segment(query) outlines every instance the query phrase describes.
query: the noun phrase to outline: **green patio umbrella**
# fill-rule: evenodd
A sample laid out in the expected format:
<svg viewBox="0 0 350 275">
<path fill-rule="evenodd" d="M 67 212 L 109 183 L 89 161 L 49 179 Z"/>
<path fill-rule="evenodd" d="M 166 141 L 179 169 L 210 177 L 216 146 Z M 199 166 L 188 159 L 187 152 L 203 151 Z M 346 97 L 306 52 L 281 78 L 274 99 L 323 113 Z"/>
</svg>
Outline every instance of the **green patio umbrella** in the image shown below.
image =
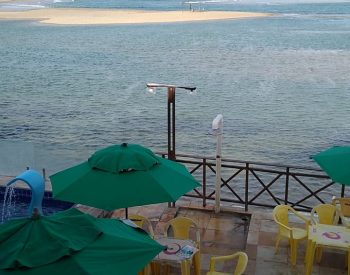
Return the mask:
<svg viewBox="0 0 350 275">
<path fill-rule="evenodd" d="M 333 181 L 341 184 L 350 185 L 350 146 L 335 146 L 333 147 L 321 152 L 316 155 L 312 157 L 328 175 Z"/>
<path fill-rule="evenodd" d="M 199 186 L 199 184 L 182 164 L 156 156 L 152 151 L 137 144 L 124 144 L 120 145 L 114 145 L 98 151 L 91 156 L 86 162 L 62 171 L 50 176 L 54 198 L 82 204 L 111 211 L 116 209 L 165 202 L 171 202 L 175 201 L 182 195 Z"/>
<path fill-rule="evenodd" d="M 118 274 L 123 275 L 136 274 L 160 252 L 165 248 L 152 239 L 142 230 L 131 227 L 116 219 L 98 219 L 73 208 L 47 217 L 33 215 L 33 217 L 12 220 L 0 226 L 0 274 L 51 274 Z"/>
</svg>

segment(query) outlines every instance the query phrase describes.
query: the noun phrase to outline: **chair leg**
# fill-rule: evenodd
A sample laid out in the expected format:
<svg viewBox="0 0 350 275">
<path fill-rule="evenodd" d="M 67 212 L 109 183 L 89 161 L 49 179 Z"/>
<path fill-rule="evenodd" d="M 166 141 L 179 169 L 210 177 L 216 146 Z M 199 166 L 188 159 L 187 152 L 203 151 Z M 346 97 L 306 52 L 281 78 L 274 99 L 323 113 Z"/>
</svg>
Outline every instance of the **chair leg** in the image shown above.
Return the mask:
<svg viewBox="0 0 350 275">
<path fill-rule="evenodd" d="M 346 253 L 347 258 L 346 256 L 347 260 L 348 271 L 348 275 L 350 275 L 350 267 L 349 263 L 350 259 L 350 254 L 348 250 Z"/>
<path fill-rule="evenodd" d="M 160 275 L 161 267 L 159 263 L 156 263 L 152 262 L 151 265 L 151 274 Z"/>
<path fill-rule="evenodd" d="M 193 259 L 193 263 L 194 267 L 195 275 L 200 275 L 201 273 L 201 258 L 199 250 L 194 256 Z"/>
<path fill-rule="evenodd" d="M 150 275 L 151 273 L 151 265 L 149 264 L 147 265 L 146 265 L 142 271 L 138 272 L 138 275 Z"/>
<path fill-rule="evenodd" d="M 294 239 L 293 241 L 292 239 L 290 247 L 291 249 L 290 248 L 291 252 L 291 262 L 294 267 L 296 265 L 297 257 L 297 243 Z"/>
<path fill-rule="evenodd" d="M 316 247 L 315 243 L 311 242 L 313 241 L 308 240 L 307 245 L 307 249 L 306 258 L 307 256 L 306 264 L 306 268 L 305 275 L 311 275 L 313 267 L 314 258 Z"/>
<path fill-rule="evenodd" d="M 168 275 L 170 271 L 170 266 L 167 264 L 165 264 L 164 268 L 165 270 L 163 274 L 164 274 Z"/>
<path fill-rule="evenodd" d="M 279 246 L 280 238 L 279 234 L 276 238 L 275 251 L 275 255 L 278 251 Z"/>
<path fill-rule="evenodd" d="M 185 261 L 181 261 L 181 275 L 190 275 L 190 262 L 186 260 Z"/>
<path fill-rule="evenodd" d="M 322 247 L 317 247 L 316 250 L 316 257 L 317 263 L 320 263 L 321 262 L 322 254 Z"/>
</svg>

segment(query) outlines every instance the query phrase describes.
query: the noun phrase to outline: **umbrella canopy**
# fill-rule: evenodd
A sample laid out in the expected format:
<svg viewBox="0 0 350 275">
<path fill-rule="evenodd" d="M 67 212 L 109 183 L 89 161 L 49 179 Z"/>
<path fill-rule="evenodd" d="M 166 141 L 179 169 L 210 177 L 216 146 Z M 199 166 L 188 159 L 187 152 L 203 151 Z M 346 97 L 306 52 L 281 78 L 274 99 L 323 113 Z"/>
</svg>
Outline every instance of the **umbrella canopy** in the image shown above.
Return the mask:
<svg viewBox="0 0 350 275">
<path fill-rule="evenodd" d="M 62 171 L 50 176 L 52 185 L 53 195 L 57 199 L 69 201 L 111 211 L 115 209 L 156 203 L 176 201 L 181 196 L 191 190 L 199 186 L 199 184 L 189 172 L 184 165 L 157 156 L 150 150 L 139 145 L 125 143 L 121 145 L 114 145 L 98 151 L 89 158 L 88 161 Z"/>
<path fill-rule="evenodd" d="M 119 220 L 111 219 L 96 219 L 73 208 L 48 217 L 36 216 L 11 221 L 0 226 L 0 274 L 21 274 L 25 272 L 29 274 L 61 274 L 65 272 L 69 274 L 136 274 L 164 248 L 148 236 L 143 230 L 130 227 Z"/>
<path fill-rule="evenodd" d="M 347 185 L 350 185 L 350 146 L 335 146 L 333 147 L 321 152 L 313 157 L 313 158 L 328 175 L 334 182 L 336 182 Z"/>
</svg>

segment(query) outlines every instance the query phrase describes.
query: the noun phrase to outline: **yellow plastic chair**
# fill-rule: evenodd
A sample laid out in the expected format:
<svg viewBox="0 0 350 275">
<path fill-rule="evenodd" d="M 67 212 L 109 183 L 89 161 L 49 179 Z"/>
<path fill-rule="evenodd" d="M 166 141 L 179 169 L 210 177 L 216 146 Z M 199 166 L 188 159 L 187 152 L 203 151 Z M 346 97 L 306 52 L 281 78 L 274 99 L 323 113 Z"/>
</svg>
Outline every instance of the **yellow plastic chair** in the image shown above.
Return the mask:
<svg viewBox="0 0 350 275">
<path fill-rule="evenodd" d="M 276 239 L 276 246 L 275 244 L 276 253 L 278 252 L 279 244 L 281 239 L 284 238 L 288 239 L 289 241 L 291 256 L 291 261 L 292 265 L 296 265 L 297 255 L 297 251 L 298 243 L 302 240 L 306 239 L 308 234 L 307 232 L 307 228 L 310 222 L 306 217 L 294 210 L 291 206 L 287 205 L 279 205 L 274 208 L 273 213 L 273 217 L 276 223 L 279 225 L 278 232 Z M 305 229 L 294 227 L 291 226 L 289 220 L 289 214 L 296 216 L 305 223 Z"/>
<path fill-rule="evenodd" d="M 315 224 L 317 223 L 324 224 L 335 225 L 338 223 L 339 219 L 339 213 L 336 206 L 331 204 L 319 204 L 312 209 L 311 214 L 311 223 Z"/>
<path fill-rule="evenodd" d="M 318 223 L 321 224 L 335 225 L 338 224 L 339 218 L 339 214 L 338 210 L 336 206 L 331 204 L 319 204 L 312 209 L 311 214 L 311 223 L 314 224 Z M 322 254 L 322 247 L 318 247 L 316 250 L 316 257 L 318 264 L 321 260 Z"/>
<path fill-rule="evenodd" d="M 170 228 L 173 232 L 173 236 L 174 238 L 183 239 L 191 239 L 191 232 L 193 232 L 194 230 L 195 236 L 195 240 L 196 247 L 199 251 L 194 255 L 193 260 L 194 267 L 195 273 L 196 275 L 200 275 L 200 231 L 197 225 L 193 220 L 186 217 L 176 217 L 168 222 L 165 227 L 164 235 L 168 237 L 168 232 Z"/>
<path fill-rule="evenodd" d="M 332 204 L 336 206 L 339 212 L 339 215 L 343 224 L 348 227 L 350 227 L 350 220 L 349 222 L 350 214 L 350 198 L 348 197 L 344 197 L 342 198 L 335 198 L 332 200 Z"/>
<path fill-rule="evenodd" d="M 140 215 L 132 214 L 127 217 L 139 227 L 143 229 L 153 238 L 154 238 L 154 233 L 152 225 L 150 221 L 145 217 Z"/>
<path fill-rule="evenodd" d="M 239 275 L 243 274 L 246 268 L 248 261 L 248 257 L 246 253 L 242 252 L 238 252 L 231 255 L 211 257 L 210 262 L 209 270 L 206 275 Z M 217 262 L 231 261 L 237 258 L 238 258 L 237 262 L 236 267 L 233 273 L 226 273 L 215 271 L 215 267 Z"/>
<path fill-rule="evenodd" d="M 128 216 L 129 219 L 139 227 L 143 229 L 153 238 L 154 238 L 154 233 L 152 225 L 150 221 L 145 217 L 140 215 L 132 214 Z M 151 264 L 147 264 L 142 271 L 138 272 L 138 275 L 147 275 L 151 274 L 151 268 L 152 270 Z"/>
</svg>

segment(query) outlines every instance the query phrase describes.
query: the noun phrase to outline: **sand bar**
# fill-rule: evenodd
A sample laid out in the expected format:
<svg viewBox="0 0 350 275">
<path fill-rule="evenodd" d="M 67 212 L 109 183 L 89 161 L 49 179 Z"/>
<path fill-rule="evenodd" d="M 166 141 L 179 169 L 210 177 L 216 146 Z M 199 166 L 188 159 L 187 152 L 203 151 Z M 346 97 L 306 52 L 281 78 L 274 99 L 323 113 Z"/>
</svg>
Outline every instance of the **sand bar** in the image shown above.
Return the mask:
<svg viewBox="0 0 350 275">
<path fill-rule="evenodd" d="M 237 19 L 261 17 L 272 15 L 265 13 L 239 12 L 225 11 L 153 11 L 131 10 L 97 9 L 67 8 L 47 8 L 41 9 L 22 11 L 0 11 L 0 19 L 11 20 L 36 20 L 42 23 L 66 25 L 91 25 L 114 24 L 131 24 L 154 23 L 189 22 L 194 21 L 219 20 Z"/>
</svg>

